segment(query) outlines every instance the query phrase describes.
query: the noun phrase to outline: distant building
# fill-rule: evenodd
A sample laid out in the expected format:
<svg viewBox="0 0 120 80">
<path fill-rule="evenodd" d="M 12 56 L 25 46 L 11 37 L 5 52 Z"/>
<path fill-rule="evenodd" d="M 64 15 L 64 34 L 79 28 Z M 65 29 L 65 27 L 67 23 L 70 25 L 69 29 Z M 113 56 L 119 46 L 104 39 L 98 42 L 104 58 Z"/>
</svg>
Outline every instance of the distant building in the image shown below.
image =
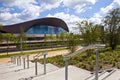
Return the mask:
<svg viewBox="0 0 120 80">
<path fill-rule="evenodd" d="M 2 30 L 0 30 L 0 32 L 5 33 L 11 33 L 17 36 L 18 35 L 21 33 L 22 30 L 26 35 L 28 37 L 40 37 L 44 35 L 45 34 L 58 34 L 62 32 L 69 32 L 69 30 L 66 24 L 63 20 L 56 18 L 50 17 L 48 18 L 43 18 L 34 20 L 28 21 L 25 22 L 12 25 L 3 26 Z"/>
</svg>

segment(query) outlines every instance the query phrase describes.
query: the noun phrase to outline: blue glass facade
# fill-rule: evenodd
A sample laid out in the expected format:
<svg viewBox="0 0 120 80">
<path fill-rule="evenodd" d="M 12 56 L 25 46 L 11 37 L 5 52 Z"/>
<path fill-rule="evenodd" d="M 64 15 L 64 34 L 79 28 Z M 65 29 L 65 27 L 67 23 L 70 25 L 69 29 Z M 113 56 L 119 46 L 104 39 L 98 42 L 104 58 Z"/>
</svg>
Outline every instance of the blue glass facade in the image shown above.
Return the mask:
<svg viewBox="0 0 120 80">
<path fill-rule="evenodd" d="M 59 34 L 61 32 L 67 32 L 65 30 L 60 27 L 51 26 L 47 25 L 35 24 L 37 25 L 34 25 L 24 33 L 29 34 Z"/>
</svg>

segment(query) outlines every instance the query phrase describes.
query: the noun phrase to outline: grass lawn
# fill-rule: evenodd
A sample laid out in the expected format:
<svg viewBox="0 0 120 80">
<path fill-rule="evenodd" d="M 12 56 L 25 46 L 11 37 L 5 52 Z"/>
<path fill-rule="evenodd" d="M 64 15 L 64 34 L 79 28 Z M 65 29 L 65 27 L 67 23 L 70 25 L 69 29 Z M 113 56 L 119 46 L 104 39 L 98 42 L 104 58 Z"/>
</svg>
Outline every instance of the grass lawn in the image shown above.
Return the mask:
<svg viewBox="0 0 120 80">
<path fill-rule="evenodd" d="M 38 51 L 37 49 L 37 51 L 27 52 L 23 52 L 23 54 L 19 53 L 15 53 L 7 55 L 7 54 L 0 55 L 0 58 L 7 58 L 12 56 L 16 56 L 28 54 L 34 54 L 42 52 L 48 52 L 52 51 L 65 50 L 67 48 L 57 48 L 53 49 L 43 50 Z"/>
</svg>

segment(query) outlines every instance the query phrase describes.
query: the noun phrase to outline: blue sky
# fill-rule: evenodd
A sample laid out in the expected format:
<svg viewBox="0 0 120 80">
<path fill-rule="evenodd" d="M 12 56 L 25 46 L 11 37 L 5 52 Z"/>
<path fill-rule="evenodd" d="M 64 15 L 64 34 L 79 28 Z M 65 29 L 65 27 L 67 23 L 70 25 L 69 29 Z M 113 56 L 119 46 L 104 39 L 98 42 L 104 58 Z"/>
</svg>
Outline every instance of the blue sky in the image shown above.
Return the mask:
<svg viewBox="0 0 120 80">
<path fill-rule="evenodd" d="M 63 19 L 67 24 L 70 30 L 76 32 L 77 26 L 76 27 L 76 22 L 83 21 L 81 20 L 86 19 L 92 22 L 97 23 L 101 23 L 101 21 L 108 12 L 108 11 L 113 9 L 116 8 L 120 7 L 120 0 L 0 0 L 0 24 L 5 25 L 9 25 L 18 23 L 35 19 L 47 17 L 55 17 Z"/>
</svg>

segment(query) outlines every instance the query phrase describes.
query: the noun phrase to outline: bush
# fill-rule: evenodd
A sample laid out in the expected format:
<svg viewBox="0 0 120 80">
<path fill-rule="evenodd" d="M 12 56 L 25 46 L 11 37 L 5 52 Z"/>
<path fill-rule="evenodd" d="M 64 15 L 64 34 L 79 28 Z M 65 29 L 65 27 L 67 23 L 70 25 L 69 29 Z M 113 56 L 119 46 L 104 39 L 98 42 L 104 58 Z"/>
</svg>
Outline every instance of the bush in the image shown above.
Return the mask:
<svg viewBox="0 0 120 80">
<path fill-rule="evenodd" d="M 72 57 L 70 57 L 69 63 L 70 65 L 74 65 L 78 67 L 86 69 L 91 71 L 94 70 L 95 63 L 96 57 L 96 55 L 94 54 L 89 55 L 91 56 L 86 56 L 86 52 L 83 52 L 83 53 L 76 55 Z M 108 51 L 107 51 L 103 53 L 103 50 L 101 54 L 100 52 L 99 61 L 99 67 L 100 69 L 104 69 L 106 65 L 110 67 L 108 68 L 113 67 L 120 68 L 120 57 L 119 59 L 120 54 L 120 50 L 115 51 L 117 50 L 111 51 L 112 50 Z M 47 58 L 47 62 L 50 63 L 54 64 L 60 67 L 63 67 L 65 63 L 63 60 L 63 57 L 61 56 L 57 56 L 53 57 Z M 42 61 L 41 59 L 40 61 Z"/>
</svg>

